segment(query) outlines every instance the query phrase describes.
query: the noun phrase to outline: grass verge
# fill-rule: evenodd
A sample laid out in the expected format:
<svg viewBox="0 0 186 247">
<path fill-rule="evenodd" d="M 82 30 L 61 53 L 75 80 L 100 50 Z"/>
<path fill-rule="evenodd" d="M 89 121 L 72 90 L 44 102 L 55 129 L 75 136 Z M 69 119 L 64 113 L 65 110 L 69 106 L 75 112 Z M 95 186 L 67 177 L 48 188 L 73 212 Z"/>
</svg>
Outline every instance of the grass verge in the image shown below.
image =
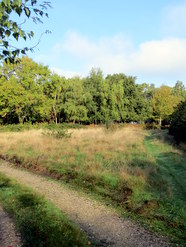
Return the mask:
<svg viewBox="0 0 186 247">
<path fill-rule="evenodd" d="M 155 197 L 158 198 L 159 205 L 152 210 L 148 216 L 158 223 L 154 224 L 158 225 L 162 228 L 165 228 L 168 234 L 175 240 L 176 240 L 182 244 L 186 244 L 186 178 L 186 156 L 184 152 L 172 146 L 168 138 L 166 131 L 153 131 L 146 137 L 145 142 L 148 152 L 152 154 L 156 161 L 157 171 L 157 175 L 151 177 L 152 183 L 152 189 Z"/>
<path fill-rule="evenodd" d="M 88 246 L 88 241 L 86 237 L 73 223 L 69 221 L 67 217 L 62 214 L 60 210 L 56 209 L 51 203 L 45 201 L 42 197 L 37 195 L 31 190 L 27 188 L 21 186 L 15 181 L 5 176 L 4 174 L 0 173 L 0 201 L 3 207 L 13 218 L 17 227 L 21 234 L 23 242 L 23 246 L 28 247 L 34 246 L 35 247 L 40 247 L 45 246 L 49 247 L 74 246 Z"/>
</svg>

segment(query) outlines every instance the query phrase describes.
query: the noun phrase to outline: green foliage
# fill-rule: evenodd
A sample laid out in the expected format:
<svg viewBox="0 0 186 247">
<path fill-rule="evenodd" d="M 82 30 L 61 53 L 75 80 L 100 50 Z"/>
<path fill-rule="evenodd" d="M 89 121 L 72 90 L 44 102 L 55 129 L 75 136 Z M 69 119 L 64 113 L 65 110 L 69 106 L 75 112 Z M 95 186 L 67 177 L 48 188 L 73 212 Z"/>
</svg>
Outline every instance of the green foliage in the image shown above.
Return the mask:
<svg viewBox="0 0 186 247">
<path fill-rule="evenodd" d="M 103 110 L 102 108 L 104 103 L 102 102 L 107 99 L 105 99 L 101 97 L 101 94 L 103 94 L 104 84 L 103 74 L 101 70 L 93 68 L 90 72 L 90 75 L 83 81 L 85 90 L 87 97 L 86 103 L 86 107 L 88 111 L 87 114 L 88 118 L 88 122 L 97 124 L 105 121 L 104 117 L 102 114 Z"/>
<path fill-rule="evenodd" d="M 13 65 L 9 64 L 5 64 L 1 69 L 4 76 L 0 78 L 0 116 L 3 120 L 3 123 L 9 123 L 40 122 L 49 120 L 50 108 L 50 103 L 46 96 L 43 93 L 43 89 L 41 85 L 47 77 L 49 73 L 48 68 L 34 63 L 30 58 L 24 57 L 19 64 Z M 13 70 L 15 75 L 8 73 Z"/>
<path fill-rule="evenodd" d="M 12 39 L 19 41 L 19 39 L 27 40 L 28 39 L 32 39 L 34 35 L 34 31 L 27 31 L 22 28 L 23 23 L 19 23 L 14 20 L 17 14 L 21 20 L 22 17 L 26 17 L 26 19 L 31 19 L 35 22 L 42 22 L 41 19 L 44 15 L 48 17 L 48 13 L 46 13 L 47 8 L 50 7 L 50 2 L 45 1 L 39 4 L 37 0 L 29 0 L 25 1 L 21 0 L 2 0 L 0 3 L 0 60 L 8 61 L 12 63 L 15 62 L 15 58 L 25 54 L 31 49 L 32 52 L 33 48 L 27 48 L 29 47 L 18 48 L 13 45 Z M 14 17 L 14 19 L 11 18 Z"/>
<path fill-rule="evenodd" d="M 30 190 L 17 184 L 15 181 L 11 180 L 4 175 L 0 173 L 0 201 L 2 204 L 4 209 L 10 213 L 15 221 L 18 228 L 21 233 L 22 240 L 24 246 L 77 246 L 88 246 L 88 241 L 82 232 L 62 214 L 60 210 L 56 209 L 52 204 L 47 202 L 41 197 L 37 195 Z"/>
<path fill-rule="evenodd" d="M 64 103 L 61 107 L 62 109 L 62 113 L 67 122 L 80 123 L 84 123 L 88 120 L 87 115 L 86 102 L 86 98 L 84 94 L 85 93 L 84 90 L 83 81 L 78 77 L 74 77 L 76 78 L 68 79 L 66 82 L 66 89 L 64 93 Z"/>
<path fill-rule="evenodd" d="M 173 135 L 177 143 L 184 142 L 186 142 L 186 100 L 182 102 L 177 106 L 177 107 L 171 117 L 171 123 L 169 131 L 170 134 Z"/>
<path fill-rule="evenodd" d="M 178 80 L 172 90 L 172 94 L 178 97 L 182 101 L 186 100 L 186 89 L 183 83 L 184 82 L 179 81 Z"/>
<path fill-rule="evenodd" d="M 21 124 L 17 125 L 19 124 L 9 124 L 11 125 L 6 125 L 0 126 L 0 131 L 3 132 L 18 132 L 28 129 L 26 130 L 30 129 L 30 125 L 29 127 L 26 123 L 25 125 Z M 32 127 L 33 129 L 33 126 Z"/>
<path fill-rule="evenodd" d="M 46 130 L 46 132 L 49 131 L 53 131 L 62 129 L 62 132 L 64 128 L 66 130 L 69 129 L 77 129 L 84 128 L 84 126 L 83 125 L 75 124 L 70 124 L 66 123 L 55 125 L 57 124 L 40 123 L 32 124 L 28 122 L 27 123 L 21 124 L 14 124 L 0 125 L 0 132 L 20 132 L 25 130 L 40 129 Z"/>
<path fill-rule="evenodd" d="M 162 86 L 158 89 L 157 89 L 152 98 L 152 103 L 154 111 L 154 118 L 159 120 L 159 124 L 161 127 L 162 119 L 166 119 L 170 117 L 174 110 L 174 107 L 179 103 L 180 99 L 176 96 L 172 94 L 172 91 L 170 87 L 166 86 Z"/>
<path fill-rule="evenodd" d="M 175 106 L 183 99 L 185 91 L 184 86 L 179 81 L 172 89 L 165 86 L 155 89 L 154 85 L 149 85 L 145 83 L 140 85 L 135 83 L 135 77 L 127 76 L 123 74 L 117 74 L 109 75 L 104 79 L 101 69 L 92 69 L 89 76 L 85 78 L 76 77 L 68 79 L 52 73 L 47 66 L 36 63 L 27 57 L 23 57 L 18 64 L 4 63 L 0 67 L 1 76 L 0 77 L 0 123 L 3 124 L 41 123 L 45 122 L 59 124 L 59 123 L 86 124 L 104 124 L 110 121 L 114 123 L 126 123 L 134 122 L 143 123 L 149 119 L 160 120 L 169 120 Z"/>
</svg>

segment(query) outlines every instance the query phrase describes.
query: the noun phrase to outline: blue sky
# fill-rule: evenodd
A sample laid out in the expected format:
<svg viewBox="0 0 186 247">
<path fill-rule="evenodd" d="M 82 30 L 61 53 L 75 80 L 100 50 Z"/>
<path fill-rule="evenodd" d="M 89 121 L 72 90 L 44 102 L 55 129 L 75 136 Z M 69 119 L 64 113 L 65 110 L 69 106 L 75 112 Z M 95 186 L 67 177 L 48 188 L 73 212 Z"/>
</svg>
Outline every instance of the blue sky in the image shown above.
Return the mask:
<svg viewBox="0 0 186 247">
<path fill-rule="evenodd" d="M 31 29 L 35 30 L 35 37 L 34 42 L 36 43 L 39 36 L 44 30 L 48 29 L 53 33 L 48 35 L 43 36 L 41 42 L 34 52 L 29 54 L 34 60 L 48 66 L 55 72 L 68 77 L 77 75 L 84 76 L 88 75 L 92 67 L 100 67 L 105 75 L 115 73 L 124 73 L 127 75 L 137 76 L 137 83 L 154 83 L 158 86 L 164 84 L 172 86 L 178 80 L 182 80 L 186 85 L 186 0 L 115 0 L 56 0 L 51 2 L 53 8 L 48 11 L 49 15 L 49 19 L 44 19 L 44 24 L 32 25 Z"/>
</svg>

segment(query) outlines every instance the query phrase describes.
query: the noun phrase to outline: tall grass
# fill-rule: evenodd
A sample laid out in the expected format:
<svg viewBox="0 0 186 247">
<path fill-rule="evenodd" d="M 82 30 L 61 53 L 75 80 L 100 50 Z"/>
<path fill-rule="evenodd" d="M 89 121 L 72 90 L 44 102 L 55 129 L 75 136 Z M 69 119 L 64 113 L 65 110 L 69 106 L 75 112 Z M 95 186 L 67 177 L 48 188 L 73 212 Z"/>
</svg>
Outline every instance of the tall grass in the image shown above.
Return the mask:
<svg viewBox="0 0 186 247">
<path fill-rule="evenodd" d="M 171 172 L 179 172 L 175 169 L 168 172 L 166 164 L 170 160 L 158 161 L 158 154 L 164 155 L 170 152 L 178 167 L 182 167 L 186 160 L 185 156 L 170 145 L 166 144 L 167 151 L 163 150 L 161 146 L 165 146 L 164 141 L 149 132 L 139 128 L 118 128 L 111 130 L 100 127 L 94 127 L 92 128 L 68 130 L 72 138 L 62 139 L 56 139 L 42 134 L 42 130 L 31 130 L 18 133 L 0 133 L 0 152 L 1 156 L 12 161 L 18 165 L 52 177 L 88 191 L 92 191 L 126 210 L 130 213 L 140 215 L 140 217 L 157 229 L 165 232 L 169 232 L 173 237 L 183 239 L 185 228 L 184 220 L 186 219 L 184 206 L 185 200 L 181 199 L 185 190 L 184 188 L 177 198 L 173 191 L 177 184 L 172 185 Z M 180 177 L 180 184 L 184 178 Z M 156 155 L 153 150 L 157 150 Z M 172 209 L 173 213 L 169 214 Z"/>
<path fill-rule="evenodd" d="M 138 183 L 139 189 L 144 187 L 146 178 L 150 172 L 156 172 L 155 161 L 151 155 L 147 154 L 143 141 L 145 132 L 139 129 L 132 129 L 128 128 L 110 132 L 102 128 L 94 128 L 90 129 L 81 129 L 71 131 L 72 137 L 69 139 L 60 140 L 42 135 L 42 130 L 32 130 L 19 133 L 0 133 L 0 140 L 1 154 L 6 156 L 18 163 L 26 167 L 55 176 L 61 176 L 60 179 L 68 182 L 77 183 L 81 186 L 89 188 L 96 191 L 101 191 L 105 189 L 110 197 L 116 197 L 119 203 L 123 203 L 123 194 L 126 188 L 131 187 L 134 183 Z"/>
</svg>

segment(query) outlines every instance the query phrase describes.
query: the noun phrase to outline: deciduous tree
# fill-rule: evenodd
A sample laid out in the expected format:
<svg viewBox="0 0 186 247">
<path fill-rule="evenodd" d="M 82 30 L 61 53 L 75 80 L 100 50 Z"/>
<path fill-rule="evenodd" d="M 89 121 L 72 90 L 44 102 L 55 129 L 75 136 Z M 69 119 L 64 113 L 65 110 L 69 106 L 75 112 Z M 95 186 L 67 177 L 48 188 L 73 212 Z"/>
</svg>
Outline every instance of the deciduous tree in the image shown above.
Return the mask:
<svg viewBox="0 0 186 247">
<path fill-rule="evenodd" d="M 176 107 L 179 102 L 179 98 L 174 95 L 172 95 L 172 90 L 170 87 L 166 86 L 161 86 L 160 88 L 156 90 L 152 99 L 153 110 L 154 112 L 154 117 L 158 119 L 159 120 L 159 124 L 161 127 L 162 120 L 167 118 L 173 113 L 174 109 L 174 107 Z"/>
</svg>

